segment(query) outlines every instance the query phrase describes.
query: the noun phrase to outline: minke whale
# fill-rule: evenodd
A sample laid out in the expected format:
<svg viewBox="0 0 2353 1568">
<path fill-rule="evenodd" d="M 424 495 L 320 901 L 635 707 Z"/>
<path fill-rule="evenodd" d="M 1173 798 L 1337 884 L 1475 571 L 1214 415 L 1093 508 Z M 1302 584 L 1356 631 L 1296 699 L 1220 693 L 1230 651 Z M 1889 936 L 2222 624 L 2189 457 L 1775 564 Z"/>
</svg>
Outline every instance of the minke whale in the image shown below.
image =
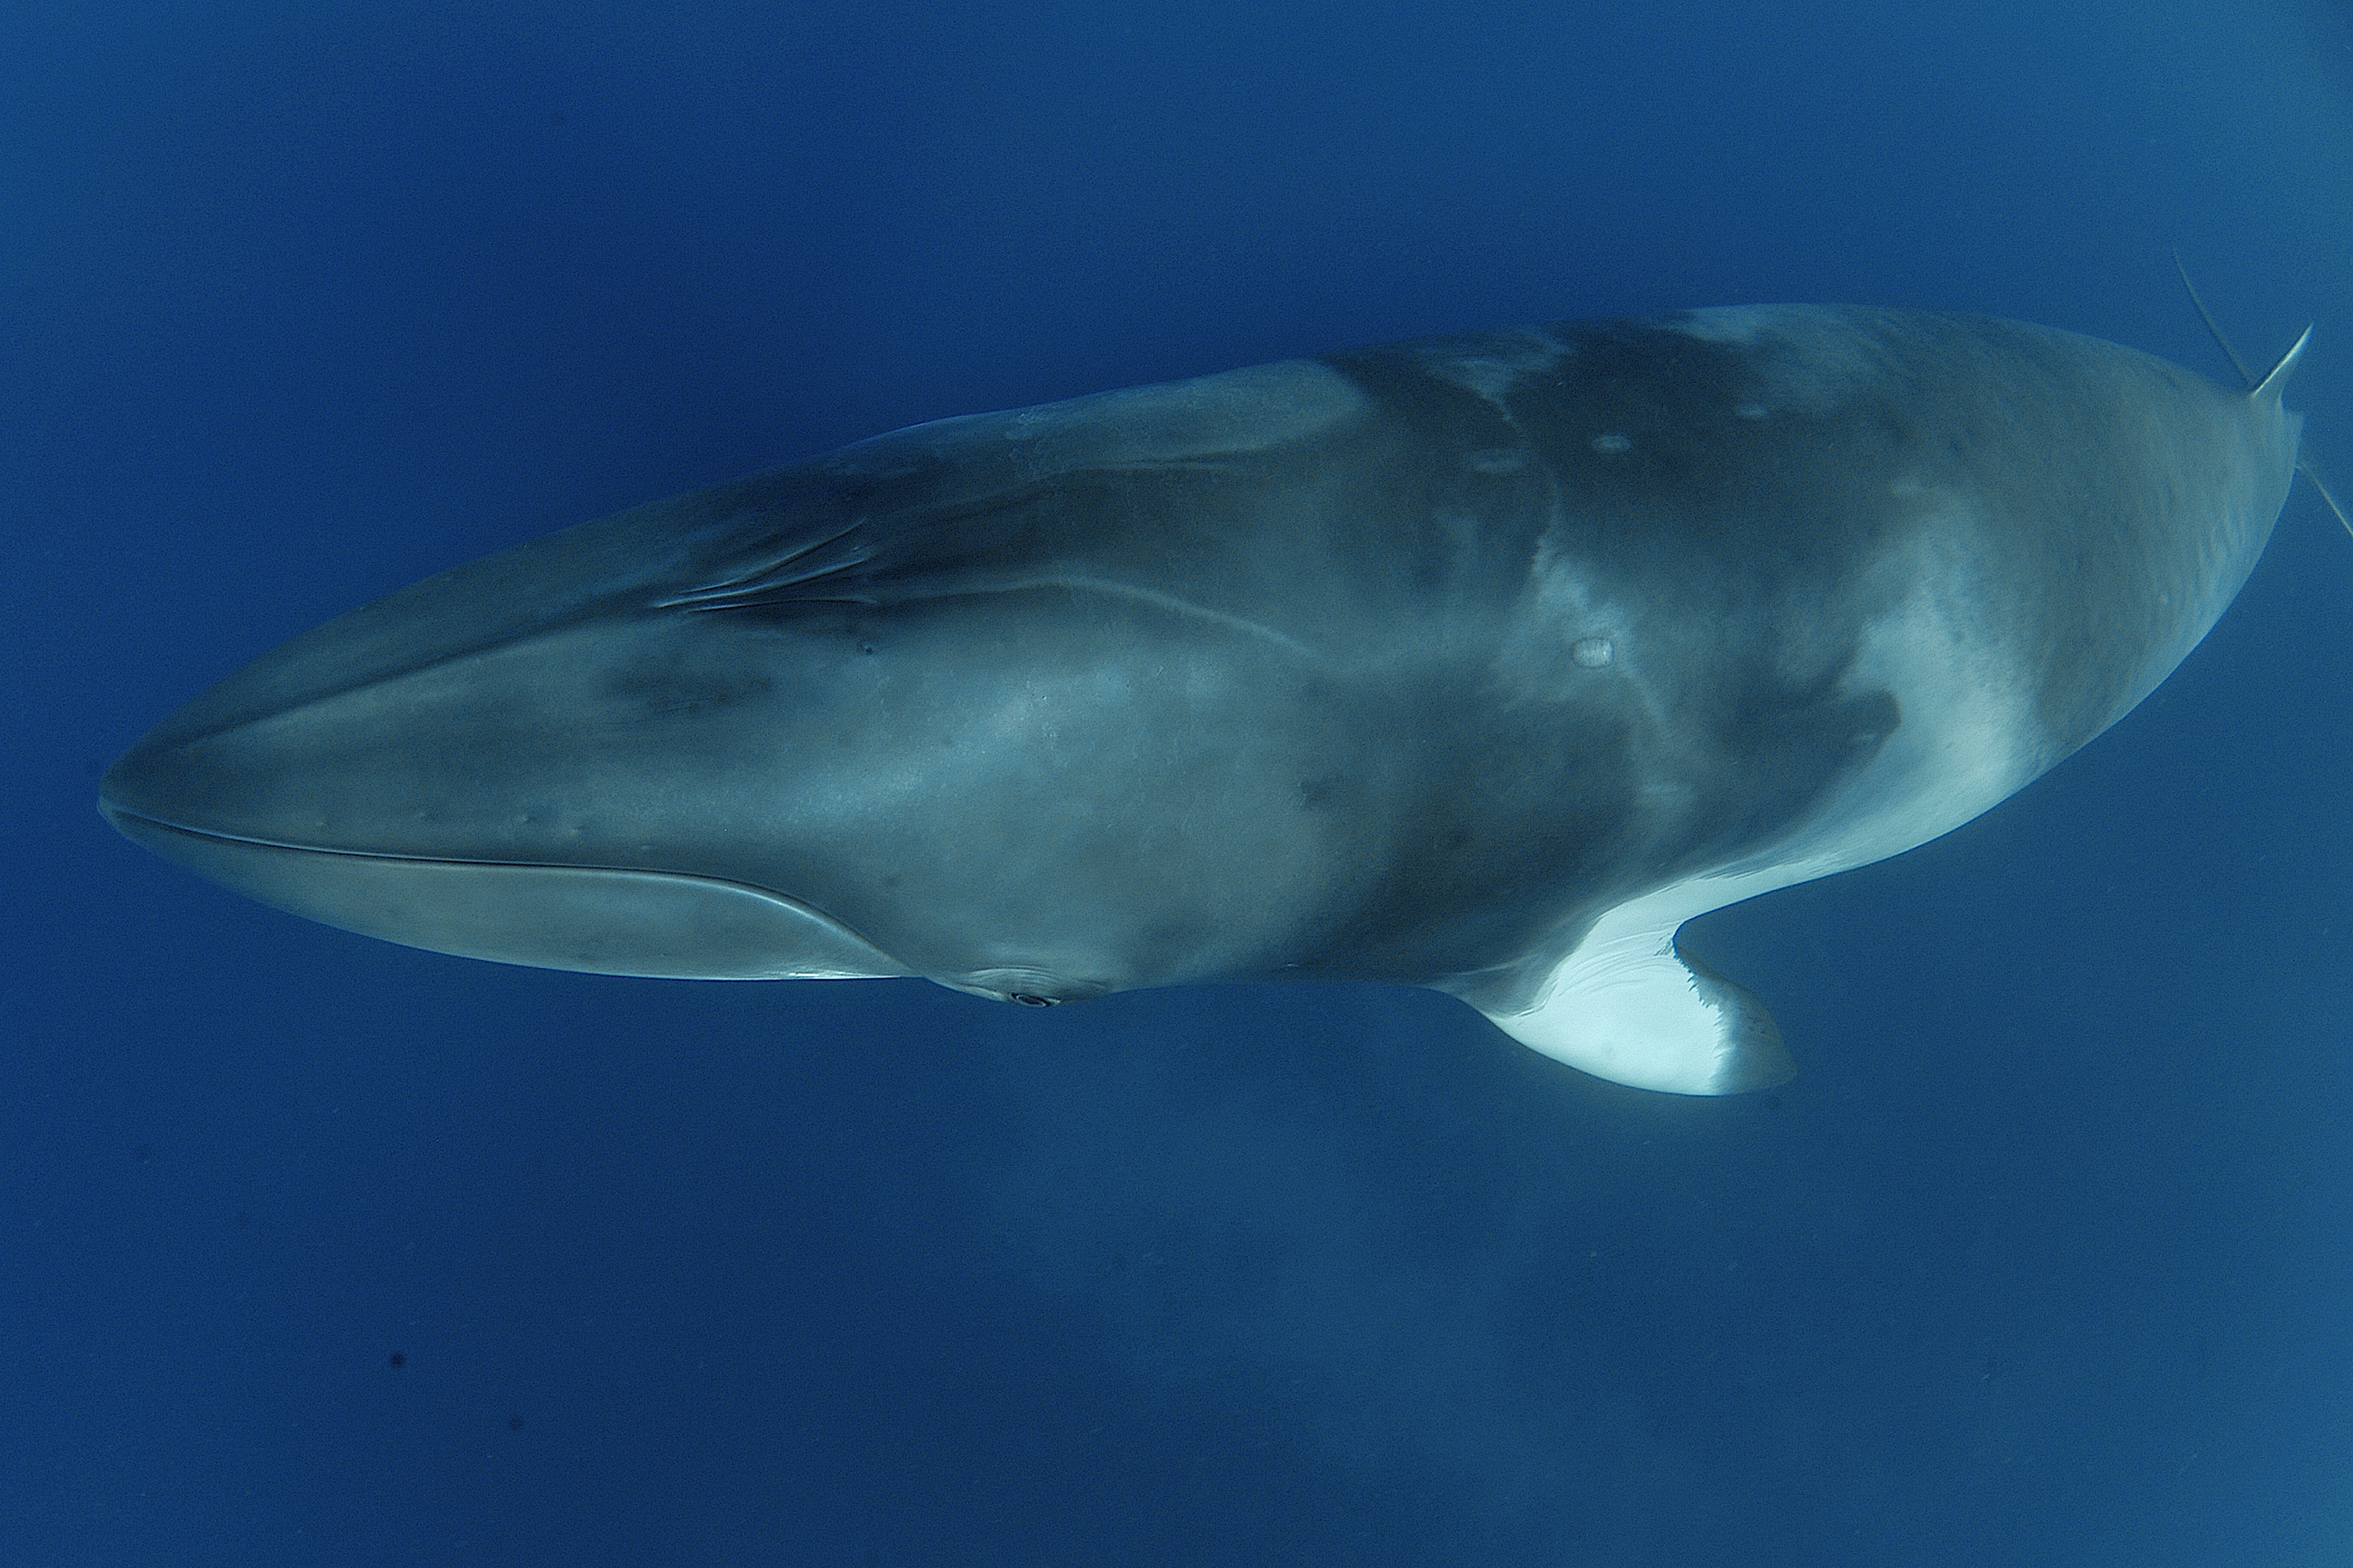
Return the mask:
<svg viewBox="0 0 2353 1568">
<path fill-rule="evenodd" d="M 2280 398 L 2297 349 L 2246 392 L 2115 343 L 2011 321 L 1857 308 L 1768 305 L 1430 338 L 920 426 L 506 549 L 359 607 L 250 663 L 145 735 L 105 774 L 100 810 L 132 841 L 263 902 L 344 929 L 451 954 L 608 974 L 737 979 L 911 976 L 1027 1005 L 1212 981 L 1377 980 L 1450 992 L 1535 1049 L 1606 1080 L 1699 1095 L 1771 1086 L 1793 1070 L 1777 1026 L 1757 999 L 1677 950 L 1678 927 L 1716 907 L 1895 855 L 1977 817 L 2118 721 L 2186 657 L 2235 595 L 2266 542 L 2297 468 L 2300 420 Z"/>
</svg>

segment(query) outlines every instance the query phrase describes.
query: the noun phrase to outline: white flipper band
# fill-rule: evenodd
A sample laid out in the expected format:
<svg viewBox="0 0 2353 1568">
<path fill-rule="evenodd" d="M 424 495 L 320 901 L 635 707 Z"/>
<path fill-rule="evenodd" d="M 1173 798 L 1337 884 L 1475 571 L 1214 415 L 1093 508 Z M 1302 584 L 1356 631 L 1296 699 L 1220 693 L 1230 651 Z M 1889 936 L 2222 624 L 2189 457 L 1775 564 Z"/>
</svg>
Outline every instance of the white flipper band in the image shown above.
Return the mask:
<svg viewBox="0 0 2353 1568">
<path fill-rule="evenodd" d="M 1751 994 L 1675 951 L 1676 924 L 1636 931 L 1611 931 L 1608 918 L 1557 969 L 1537 1006 L 1521 1014 L 1488 1014 L 1501 1028 L 1530 1047 L 1596 1077 L 1632 1087 L 1695 1095 L 1717 1095 L 1767 1089 L 1788 1080 L 1796 1070 L 1770 1014 Z"/>
</svg>

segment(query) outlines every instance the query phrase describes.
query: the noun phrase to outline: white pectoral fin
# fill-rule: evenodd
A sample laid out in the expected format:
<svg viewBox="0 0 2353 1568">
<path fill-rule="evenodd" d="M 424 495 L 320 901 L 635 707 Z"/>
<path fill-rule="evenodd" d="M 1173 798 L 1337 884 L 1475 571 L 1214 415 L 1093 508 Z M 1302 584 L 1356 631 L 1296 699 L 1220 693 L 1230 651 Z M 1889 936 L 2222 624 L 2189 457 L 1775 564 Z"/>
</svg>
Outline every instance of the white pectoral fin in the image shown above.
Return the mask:
<svg viewBox="0 0 2353 1568">
<path fill-rule="evenodd" d="M 1660 929 L 1622 933 L 1599 930 L 1560 963 L 1537 1005 L 1525 1013 L 1486 1015 L 1502 1029 L 1532 1048 L 1594 1076 L 1628 1086 L 1693 1095 L 1719 1095 L 1767 1089 L 1788 1080 L 1796 1070 L 1772 1017 L 1756 997 L 1676 951 L 1674 924 Z"/>
</svg>

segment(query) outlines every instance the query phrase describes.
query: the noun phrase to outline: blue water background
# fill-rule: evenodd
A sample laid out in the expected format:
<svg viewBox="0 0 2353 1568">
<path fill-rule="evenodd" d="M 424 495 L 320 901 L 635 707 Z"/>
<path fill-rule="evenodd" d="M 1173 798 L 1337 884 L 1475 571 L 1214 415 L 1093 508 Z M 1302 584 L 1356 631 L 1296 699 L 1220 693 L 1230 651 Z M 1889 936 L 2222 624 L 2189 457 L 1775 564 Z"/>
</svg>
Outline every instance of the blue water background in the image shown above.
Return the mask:
<svg viewBox="0 0 2353 1568">
<path fill-rule="evenodd" d="M 376 944 L 248 904 L 116 839 L 90 810 L 98 773 L 149 724 L 253 654 L 383 591 L 518 539 L 912 422 L 1418 333 L 1707 303 L 1833 300 L 1996 312 L 2107 336 L 2230 378 L 2170 273 L 2177 245 L 2251 361 L 2319 324 L 2289 399 L 2353 490 L 2353 23 L 2341 6 L 2281 4 L 1316 4 L 128 5 L 98 0 L 0 15 L 0 654 L 6 658 L 0 1050 L 0 1565 L 853 1564 L 2337 1565 L 2353 1561 L 2353 543 L 2301 489 L 2238 606 L 2161 691 L 2090 750 L 1972 826 L 1897 860 L 1705 919 L 1694 946 L 1773 1006 L 1805 1071 L 1773 1096 L 1701 1101 L 1615 1089 L 1542 1060 L 1437 994 L 1336 986 L 1145 993 L 1034 1016 L 913 983 L 695 985 L 518 971 Z"/>
</svg>

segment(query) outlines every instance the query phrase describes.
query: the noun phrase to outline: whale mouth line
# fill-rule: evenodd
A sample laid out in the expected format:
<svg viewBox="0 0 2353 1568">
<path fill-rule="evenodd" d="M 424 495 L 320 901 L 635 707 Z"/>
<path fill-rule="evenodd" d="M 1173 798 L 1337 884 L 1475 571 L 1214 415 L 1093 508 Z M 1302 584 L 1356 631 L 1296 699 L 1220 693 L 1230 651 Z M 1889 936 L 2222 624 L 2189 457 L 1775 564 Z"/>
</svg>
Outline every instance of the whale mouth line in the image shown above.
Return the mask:
<svg viewBox="0 0 2353 1568">
<path fill-rule="evenodd" d="M 102 795 L 99 802 L 100 814 L 121 831 L 125 822 L 206 842 L 323 856 L 423 864 L 470 865 L 556 869 L 561 868 L 631 870 L 631 868 L 564 867 L 562 863 L 494 860 L 457 857 L 410 855 L 381 851 L 357 850 L 194 827 L 122 805 Z"/>
<path fill-rule="evenodd" d="M 410 854 L 392 851 L 353 849 L 195 827 L 124 806 L 101 796 L 99 811 L 120 830 L 123 821 L 206 842 L 317 856 L 423 866 L 475 867 L 487 868 L 664 877 L 728 889 L 773 900 L 817 915 L 815 909 L 766 888 L 725 878 L 636 866 L 546 860 L 501 859 L 478 857 Z"/>
<path fill-rule="evenodd" d="M 415 855 L 349 849 L 192 827 L 100 797 L 100 813 L 125 837 L 261 901 L 330 925 L 432 951 L 548 968 L 683 979 L 887 978 L 914 973 L 845 923 L 821 910 L 759 885 L 697 873 L 625 866 Z"/>
</svg>

